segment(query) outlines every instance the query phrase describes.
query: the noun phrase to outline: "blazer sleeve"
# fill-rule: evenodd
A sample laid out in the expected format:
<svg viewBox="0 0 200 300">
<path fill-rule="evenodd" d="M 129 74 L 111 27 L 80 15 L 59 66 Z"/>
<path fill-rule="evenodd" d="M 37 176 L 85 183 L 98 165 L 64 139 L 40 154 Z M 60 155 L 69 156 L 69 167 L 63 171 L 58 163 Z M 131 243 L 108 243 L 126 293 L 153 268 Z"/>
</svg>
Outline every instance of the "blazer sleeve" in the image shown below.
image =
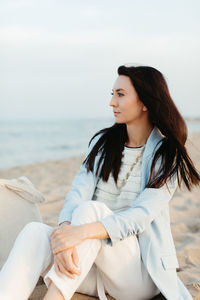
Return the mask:
<svg viewBox="0 0 200 300">
<path fill-rule="evenodd" d="M 84 164 L 81 164 L 79 171 L 74 178 L 71 189 L 67 194 L 65 198 L 64 205 L 59 215 L 58 225 L 59 223 L 59 225 L 65 221 L 67 221 L 71 222 L 72 214 L 75 208 L 80 205 L 83 201 L 90 200 L 93 195 L 94 188 L 95 184 L 95 177 L 91 171 L 90 170 L 87 174 L 87 170 Z M 85 155 L 85 159 L 87 157 L 94 145 L 97 141 L 101 135 L 97 135 L 91 142 L 89 146 Z"/>
<path fill-rule="evenodd" d="M 100 220 L 100 221 L 104 226 L 110 237 L 106 239 L 106 243 L 112 246 L 117 242 L 123 239 L 132 234 L 141 234 L 146 228 L 166 206 L 171 199 L 173 195 L 177 188 L 178 183 L 177 180 L 177 175 L 174 175 L 171 179 L 167 181 L 167 185 L 165 184 L 159 188 L 145 188 L 138 196 L 134 202 L 133 206 L 123 211 L 118 212 L 108 216 Z"/>
</svg>

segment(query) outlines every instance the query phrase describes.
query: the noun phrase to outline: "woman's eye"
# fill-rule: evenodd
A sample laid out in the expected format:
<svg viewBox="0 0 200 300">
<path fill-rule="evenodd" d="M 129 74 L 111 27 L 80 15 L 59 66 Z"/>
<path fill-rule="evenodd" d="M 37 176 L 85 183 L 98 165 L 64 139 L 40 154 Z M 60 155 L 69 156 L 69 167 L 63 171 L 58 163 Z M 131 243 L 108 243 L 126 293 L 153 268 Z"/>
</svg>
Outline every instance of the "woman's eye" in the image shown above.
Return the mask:
<svg viewBox="0 0 200 300">
<path fill-rule="evenodd" d="M 117 92 L 118 96 L 123 96 L 123 94 L 118 92 L 118 94 Z M 113 91 L 112 93 L 111 91 L 111 95 L 114 95 Z"/>
</svg>

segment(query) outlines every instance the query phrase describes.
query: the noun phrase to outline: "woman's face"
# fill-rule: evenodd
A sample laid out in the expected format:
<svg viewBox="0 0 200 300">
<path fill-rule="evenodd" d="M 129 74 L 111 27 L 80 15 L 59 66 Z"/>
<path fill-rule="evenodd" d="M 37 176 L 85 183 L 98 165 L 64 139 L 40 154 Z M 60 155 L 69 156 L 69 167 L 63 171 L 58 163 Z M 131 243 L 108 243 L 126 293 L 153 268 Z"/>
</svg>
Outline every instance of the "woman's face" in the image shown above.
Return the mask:
<svg viewBox="0 0 200 300">
<path fill-rule="evenodd" d="M 116 123 L 123 123 L 130 124 L 137 123 L 143 119 L 145 114 L 147 118 L 147 109 L 141 101 L 140 101 L 136 91 L 131 82 L 130 78 L 127 76 L 123 75 L 119 75 L 114 84 L 114 86 L 112 90 L 112 97 L 109 105 L 113 107 L 113 113 L 117 112 L 115 115 Z"/>
</svg>

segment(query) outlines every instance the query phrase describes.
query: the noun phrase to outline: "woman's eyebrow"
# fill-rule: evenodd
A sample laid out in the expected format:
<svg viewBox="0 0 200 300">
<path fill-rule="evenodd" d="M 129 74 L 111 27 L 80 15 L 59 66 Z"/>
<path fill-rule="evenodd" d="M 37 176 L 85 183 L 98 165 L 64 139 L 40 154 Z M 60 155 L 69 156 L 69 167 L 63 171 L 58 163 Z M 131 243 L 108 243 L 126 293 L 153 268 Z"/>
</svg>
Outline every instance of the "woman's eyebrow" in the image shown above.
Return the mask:
<svg viewBox="0 0 200 300">
<path fill-rule="evenodd" d="M 118 91 L 123 90 L 126 91 L 124 89 L 120 88 L 115 90 Z M 112 90 L 113 92 L 113 89 Z"/>
</svg>

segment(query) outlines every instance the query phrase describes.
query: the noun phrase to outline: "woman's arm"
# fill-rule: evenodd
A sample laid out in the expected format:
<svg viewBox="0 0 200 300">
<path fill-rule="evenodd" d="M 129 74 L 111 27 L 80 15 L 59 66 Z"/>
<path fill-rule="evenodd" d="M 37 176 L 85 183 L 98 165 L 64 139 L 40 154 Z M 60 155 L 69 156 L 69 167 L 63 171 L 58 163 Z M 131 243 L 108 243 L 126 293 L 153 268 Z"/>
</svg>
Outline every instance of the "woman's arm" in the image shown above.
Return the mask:
<svg viewBox="0 0 200 300">
<path fill-rule="evenodd" d="M 63 225 L 60 226 L 54 229 L 50 235 L 51 241 L 51 247 L 54 255 L 67 249 L 69 249 L 78 245 L 85 240 L 90 238 L 91 239 L 104 239 L 109 237 L 105 228 L 100 222 L 94 222 L 92 223 L 73 226 L 69 225 L 68 222 L 64 222 Z"/>
<path fill-rule="evenodd" d="M 59 225 L 65 221 L 67 221 L 71 222 L 71 220 L 72 214 L 75 208 L 79 206 L 82 202 L 83 201 L 91 198 L 92 196 L 93 189 L 94 185 L 94 178 L 92 172 L 87 173 L 86 168 L 83 164 L 82 164 L 79 171 L 76 175 L 72 183 L 72 187 L 70 191 L 67 194 L 64 203 L 64 205 L 59 215 L 59 219 L 58 223 Z"/>
<path fill-rule="evenodd" d="M 81 229 L 80 230 L 82 231 L 82 235 L 84 240 L 87 239 L 104 239 L 109 238 L 109 236 L 104 226 L 101 222 L 91 222 L 93 223 L 89 223 L 81 225 Z"/>
<path fill-rule="evenodd" d="M 64 205 L 59 215 L 59 219 L 58 223 L 59 225 L 65 221 L 67 221 L 71 222 L 72 212 L 73 214 L 74 209 L 80 205 L 83 201 L 91 200 L 94 191 L 95 185 L 95 177 L 93 173 L 91 171 L 87 172 L 86 166 L 82 164 L 72 183 L 72 187 L 71 189 L 67 194 L 65 200 Z M 90 144 L 86 153 L 85 158 L 87 157 L 94 145 L 100 137 L 101 136 L 100 134 L 94 138 Z"/>
<path fill-rule="evenodd" d="M 132 207 L 123 211 L 110 215 L 104 218 L 100 221 L 104 226 L 109 235 L 110 239 L 107 239 L 107 243 L 113 246 L 117 242 L 123 239 L 132 234 L 141 234 L 146 228 L 155 218 L 163 209 L 167 208 L 168 204 L 177 188 L 178 183 L 176 174 L 173 178 L 174 179 L 168 180 L 168 189 L 165 183 L 161 188 L 145 188 L 138 196 L 134 202 Z"/>
</svg>

